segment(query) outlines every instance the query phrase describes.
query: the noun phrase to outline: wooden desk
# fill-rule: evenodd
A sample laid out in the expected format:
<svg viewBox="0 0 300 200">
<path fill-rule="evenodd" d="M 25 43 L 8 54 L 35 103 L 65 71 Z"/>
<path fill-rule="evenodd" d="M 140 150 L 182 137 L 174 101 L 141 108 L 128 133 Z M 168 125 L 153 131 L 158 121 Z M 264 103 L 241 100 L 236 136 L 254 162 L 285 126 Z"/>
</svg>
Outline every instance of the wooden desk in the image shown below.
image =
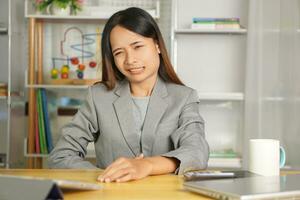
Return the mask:
<svg viewBox="0 0 300 200">
<path fill-rule="evenodd" d="M 85 200 L 85 199 L 89 200 L 98 199 L 105 200 L 105 199 L 109 200 L 122 199 L 127 200 L 137 199 L 141 200 L 146 199 L 153 199 L 157 200 L 162 199 L 182 200 L 205 199 L 211 199 L 183 190 L 182 185 L 183 180 L 181 176 L 171 175 L 151 176 L 141 180 L 124 183 L 100 183 L 96 181 L 97 176 L 103 171 L 99 170 L 60 170 L 38 169 L 0 169 L 0 174 L 4 174 L 25 176 L 29 176 L 42 177 L 52 179 L 59 179 L 76 180 L 94 183 L 97 183 L 103 186 L 103 189 L 98 191 L 82 191 L 64 192 L 64 198 L 67 200 Z"/>
</svg>

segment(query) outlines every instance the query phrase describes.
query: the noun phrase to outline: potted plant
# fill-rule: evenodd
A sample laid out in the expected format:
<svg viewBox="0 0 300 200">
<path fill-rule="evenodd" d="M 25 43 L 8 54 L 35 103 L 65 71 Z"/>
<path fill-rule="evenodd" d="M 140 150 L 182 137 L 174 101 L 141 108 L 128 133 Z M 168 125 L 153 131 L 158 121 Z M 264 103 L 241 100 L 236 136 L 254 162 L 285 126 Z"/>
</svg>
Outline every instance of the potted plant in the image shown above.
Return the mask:
<svg viewBox="0 0 300 200">
<path fill-rule="evenodd" d="M 35 2 L 34 4 L 37 11 L 41 13 L 46 13 L 44 12 L 50 13 L 54 15 L 59 15 L 63 16 L 72 14 L 76 15 L 78 11 L 80 11 L 82 8 L 84 1 L 85 0 L 35 0 Z"/>
<path fill-rule="evenodd" d="M 34 3 L 33 4 L 36 10 L 36 13 L 39 14 L 45 14 L 46 10 L 47 12 L 48 7 L 52 2 L 54 0 L 34 0 Z"/>
</svg>

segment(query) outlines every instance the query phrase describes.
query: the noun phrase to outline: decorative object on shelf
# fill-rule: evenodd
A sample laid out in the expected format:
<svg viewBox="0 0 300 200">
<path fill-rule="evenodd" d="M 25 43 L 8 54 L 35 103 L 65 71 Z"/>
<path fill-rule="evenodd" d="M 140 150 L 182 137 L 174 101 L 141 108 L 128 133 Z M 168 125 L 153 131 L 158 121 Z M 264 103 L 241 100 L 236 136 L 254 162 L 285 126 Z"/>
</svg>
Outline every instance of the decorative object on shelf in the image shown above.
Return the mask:
<svg viewBox="0 0 300 200">
<path fill-rule="evenodd" d="M 36 9 L 37 14 L 46 14 L 44 13 L 51 14 L 61 16 L 67 16 L 71 14 L 74 15 L 76 15 L 78 11 L 81 11 L 83 6 L 84 0 L 34 0 L 34 6 Z"/>
<path fill-rule="evenodd" d="M 69 16 L 71 13 L 71 2 L 68 0 L 53 0 L 52 4 L 50 6 L 50 10 L 52 15 L 61 16 Z"/>
<path fill-rule="evenodd" d="M 67 65 L 63 65 L 61 69 L 61 78 L 64 79 L 68 79 L 69 77 L 69 66 Z"/>
<path fill-rule="evenodd" d="M 76 27 L 69 27 L 64 32 L 64 38 L 60 42 L 60 53 L 62 57 L 52 57 L 53 67 L 51 71 L 52 84 L 74 84 L 74 80 L 80 80 L 83 84 L 87 84 L 86 80 L 88 79 L 93 82 L 98 82 L 101 76 L 98 75 L 98 71 L 100 67 L 98 63 L 100 63 L 100 49 L 101 33 L 98 27 L 96 30 L 96 33 L 92 33 L 84 34 L 80 28 Z M 58 71 L 56 66 L 62 66 Z M 68 34 L 72 31 L 75 35 Z M 76 41 L 80 40 L 80 42 Z"/>
<path fill-rule="evenodd" d="M 78 67 L 77 72 L 77 76 L 79 79 L 83 79 L 84 75 L 84 73 L 83 73 L 85 69 L 85 65 L 83 64 L 79 64 Z"/>
<path fill-rule="evenodd" d="M 83 79 L 84 75 L 83 71 L 77 70 L 77 76 L 79 79 Z"/>
<path fill-rule="evenodd" d="M 91 61 L 89 64 L 89 67 L 93 68 L 96 67 L 97 63 L 95 61 Z"/>
<path fill-rule="evenodd" d="M 71 60 L 72 65 L 78 65 L 79 64 L 79 60 L 78 57 L 72 57 Z"/>
<path fill-rule="evenodd" d="M 57 69 L 53 68 L 51 71 L 51 78 L 53 79 L 57 79 L 58 77 L 59 71 Z"/>
</svg>

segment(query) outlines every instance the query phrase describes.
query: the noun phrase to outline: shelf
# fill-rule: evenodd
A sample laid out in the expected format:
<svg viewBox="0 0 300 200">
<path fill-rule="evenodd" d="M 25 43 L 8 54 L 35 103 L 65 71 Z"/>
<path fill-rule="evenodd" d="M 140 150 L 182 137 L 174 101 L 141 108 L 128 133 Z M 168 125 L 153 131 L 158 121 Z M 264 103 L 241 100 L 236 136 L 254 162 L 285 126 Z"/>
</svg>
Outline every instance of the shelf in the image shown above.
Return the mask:
<svg viewBox="0 0 300 200">
<path fill-rule="evenodd" d="M 38 84 L 30 85 L 26 84 L 26 88 L 34 88 L 39 89 L 37 88 L 53 89 L 86 89 L 90 86 L 88 85 L 58 85 L 42 84 Z"/>
<path fill-rule="evenodd" d="M 30 0 L 26 0 L 25 3 L 25 17 L 27 18 L 48 19 L 61 20 L 59 19 L 66 20 L 106 20 L 116 12 L 128 8 L 126 7 L 118 7 L 98 6 L 87 6 L 83 7 L 83 11 L 80 11 L 77 15 L 63 16 L 59 16 L 48 14 L 35 14 L 34 8 Z M 156 3 L 155 8 L 149 9 L 145 9 L 153 18 L 158 19 L 160 16 L 160 6 L 159 1 L 156 1 Z"/>
<path fill-rule="evenodd" d="M 247 29 L 243 28 L 239 29 L 176 29 L 174 32 L 177 34 L 245 34 L 247 33 Z"/>
<path fill-rule="evenodd" d="M 198 90 L 199 99 L 202 100 L 218 100 L 218 101 L 222 100 L 239 101 L 243 101 L 244 99 L 244 94 L 242 93 L 207 93 L 199 92 Z"/>
<path fill-rule="evenodd" d="M 7 98 L 7 96 L 0 96 L 0 100 L 6 100 Z"/>
<path fill-rule="evenodd" d="M 28 71 L 26 68 L 25 73 L 25 87 L 28 88 L 32 88 L 37 89 L 41 88 L 50 89 L 86 89 L 90 86 L 89 84 L 90 83 L 89 81 L 85 82 L 81 81 L 76 83 L 79 83 L 77 84 L 62 84 L 66 82 L 61 81 L 57 81 L 57 83 L 63 83 L 61 84 L 28 84 Z M 88 83 L 88 84 L 79 84 L 81 83 Z"/>
</svg>

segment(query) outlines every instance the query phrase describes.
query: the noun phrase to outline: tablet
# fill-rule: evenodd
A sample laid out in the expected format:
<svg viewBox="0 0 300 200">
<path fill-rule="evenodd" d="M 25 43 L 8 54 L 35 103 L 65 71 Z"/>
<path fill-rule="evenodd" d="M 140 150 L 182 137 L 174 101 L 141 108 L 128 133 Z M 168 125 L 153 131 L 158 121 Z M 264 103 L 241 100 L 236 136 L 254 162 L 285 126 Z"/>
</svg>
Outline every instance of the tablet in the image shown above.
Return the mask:
<svg viewBox="0 0 300 200">
<path fill-rule="evenodd" d="M 63 189 L 74 190 L 100 190 L 101 188 L 101 186 L 97 184 L 90 183 L 79 181 L 63 180 L 53 179 L 52 181 L 56 183 L 57 184 L 59 188 Z"/>
<path fill-rule="evenodd" d="M 43 181 L 50 181 L 56 184 L 59 188 L 63 189 L 76 190 L 99 190 L 103 187 L 102 186 L 98 184 L 85 182 L 81 181 L 70 180 L 58 179 L 49 179 L 41 177 L 25 176 L 6 175 L 0 175 L 0 179 L 1 181 L 1 177 L 6 178 L 10 178 L 15 180 L 15 182 L 23 180 L 27 180 L 28 182 L 36 180 Z"/>
</svg>

